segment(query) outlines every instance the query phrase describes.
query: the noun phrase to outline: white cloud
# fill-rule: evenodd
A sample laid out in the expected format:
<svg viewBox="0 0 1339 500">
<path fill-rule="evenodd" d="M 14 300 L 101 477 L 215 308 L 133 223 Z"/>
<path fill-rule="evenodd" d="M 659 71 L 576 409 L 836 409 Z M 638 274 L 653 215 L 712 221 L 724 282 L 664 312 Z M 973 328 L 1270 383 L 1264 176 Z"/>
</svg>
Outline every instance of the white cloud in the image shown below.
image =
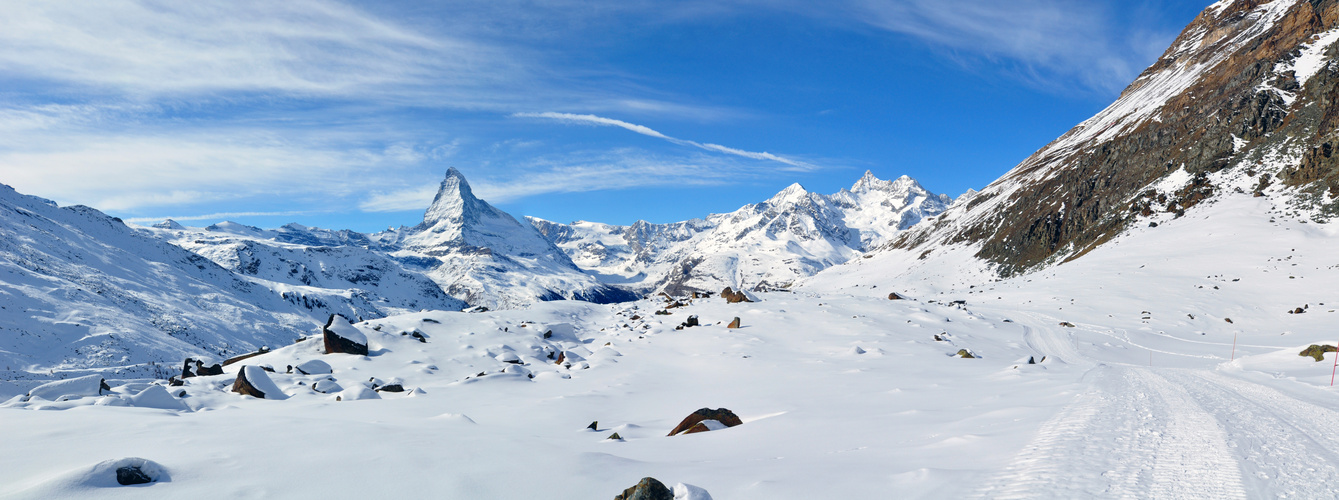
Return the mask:
<svg viewBox="0 0 1339 500">
<path fill-rule="evenodd" d="M 1080 87 L 1115 93 L 1128 85 L 1146 65 L 1151 64 L 1175 35 L 1176 31 L 1153 35 L 1140 23 L 1124 30 L 1118 27 L 1109 6 L 1102 3 L 1078 0 L 1018 0 L 1003 2 L 996 0 L 850 0 L 841 8 L 820 12 L 807 6 L 794 8 L 816 16 L 830 16 L 837 12 L 849 21 L 911 36 L 958 52 L 958 57 L 1011 60 L 1017 67 L 1015 76 L 1047 87 Z M 1136 5 L 1121 5 L 1133 11 Z"/>
<path fill-rule="evenodd" d="M 523 66 L 513 63 L 519 56 L 479 42 L 421 34 L 336 2 L 324 0 L 177 2 L 146 0 L 95 0 L 56 2 L 21 0 L 7 3 L 0 24 L 0 71 L 108 92 L 132 95 L 241 91 L 280 92 L 345 95 L 410 86 L 463 89 L 479 92 L 525 78 Z"/>
<path fill-rule="evenodd" d="M 549 112 L 540 113 L 516 113 L 511 116 L 515 117 L 549 119 L 569 123 L 619 127 L 643 135 L 665 140 L 675 144 L 689 146 L 705 150 L 759 160 L 779 162 L 803 171 L 816 170 L 817 166 L 765 152 L 752 152 L 709 143 L 702 143 L 668 136 L 648 127 L 614 119 L 587 114 L 580 114 Z"/>
<path fill-rule="evenodd" d="M 218 136 L 197 132 L 182 134 L 142 135 L 119 135 L 83 133 L 64 134 L 58 140 L 38 141 L 24 149 L 0 148 L 0 171 L 4 181 L 20 191 L 55 199 L 63 204 L 78 203 L 109 211 L 141 211 L 147 208 L 190 205 L 214 201 L 259 197 L 292 198 L 303 196 L 322 197 L 337 205 L 340 198 L 359 194 L 361 189 L 383 187 L 402 174 L 404 169 L 421 164 L 424 155 L 411 146 L 399 143 L 379 150 L 348 148 L 302 138 L 223 130 Z"/>
</svg>

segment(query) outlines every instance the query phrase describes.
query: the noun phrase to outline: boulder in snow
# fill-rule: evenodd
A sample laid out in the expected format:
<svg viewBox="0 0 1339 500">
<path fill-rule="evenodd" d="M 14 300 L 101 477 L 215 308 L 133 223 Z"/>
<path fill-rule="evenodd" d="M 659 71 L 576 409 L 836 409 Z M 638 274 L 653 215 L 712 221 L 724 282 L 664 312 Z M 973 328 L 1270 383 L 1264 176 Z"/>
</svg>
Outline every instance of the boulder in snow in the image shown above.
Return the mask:
<svg viewBox="0 0 1339 500">
<path fill-rule="evenodd" d="M 367 337 L 342 316 L 333 313 L 323 329 L 323 340 L 326 354 L 344 353 L 358 355 L 369 355 Z"/>
<path fill-rule="evenodd" d="M 294 367 L 295 370 L 304 375 L 317 375 L 332 374 L 332 367 L 326 362 L 319 360 L 309 360 Z"/>
<path fill-rule="evenodd" d="M 673 489 L 674 500 L 713 500 L 709 493 L 704 489 L 696 486 L 683 483 L 678 483 Z"/>
<path fill-rule="evenodd" d="M 639 481 L 636 485 L 627 489 L 623 492 L 615 497 L 615 500 L 674 500 L 674 494 L 669 488 L 659 481 L 650 477 L 645 477 Z"/>
<path fill-rule="evenodd" d="M 1337 350 L 1335 346 L 1327 345 L 1319 345 L 1313 344 L 1308 347 L 1299 353 L 1299 356 L 1309 356 L 1314 358 L 1318 362 L 1324 361 L 1324 353 L 1331 352 L 1336 352 Z"/>
<path fill-rule="evenodd" d="M 130 401 L 131 405 L 136 407 L 183 411 L 188 410 L 185 404 L 171 395 L 166 388 L 160 385 L 152 385 L 135 395 L 130 397 Z"/>
<path fill-rule="evenodd" d="M 895 292 L 888 294 L 888 299 L 891 300 L 903 300 L 906 298 L 901 295 Z"/>
<path fill-rule="evenodd" d="M 726 299 L 727 303 L 754 302 L 749 296 L 745 294 L 742 290 L 738 291 L 734 290 L 730 287 L 726 287 L 721 293 L 721 296 Z"/>
<path fill-rule="evenodd" d="M 36 397 L 50 401 L 56 401 L 66 396 L 74 398 L 99 396 L 110 392 L 110 388 L 99 374 L 80 377 L 50 382 L 37 386 L 27 393 L 27 397 Z"/>
<path fill-rule="evenodd" d="M 742 420 L 738 416 L 728 409 L 724 408 L 713 409 L 705 408 L 701 408 L 688 416 L 667 435 L 672 436 L 684 433 L 703 421 L 711 420 L 724 427 L 721 428 L 736 426 L 742 424 Z M 702 432 L 706 430 L 718 430 L 710 428 L 713 424 L 705 424 L 706 429 L 695 432 Z"/>
<path fill-rule="evenodd" d="M 262 399 L 286 399 L 287 397 L 269 377 L 265 370 L 257 366 L 242 366 L 232 388 L 232 392 L 251 396 Z"/>
<path fill-rule="evenodd" d="M 726 327 L 732 329 L 737 329 L 742 327 L 741 322 L 741 317 L 734 317 L 731 323 Z"/>
</svg>

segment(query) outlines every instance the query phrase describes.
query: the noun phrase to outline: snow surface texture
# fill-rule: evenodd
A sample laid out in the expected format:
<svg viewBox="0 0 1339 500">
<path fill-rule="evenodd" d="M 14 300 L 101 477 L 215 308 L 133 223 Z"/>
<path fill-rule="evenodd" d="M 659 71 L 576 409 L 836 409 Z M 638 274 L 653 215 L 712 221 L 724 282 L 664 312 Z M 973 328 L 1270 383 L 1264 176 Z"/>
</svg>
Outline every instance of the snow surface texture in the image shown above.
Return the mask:
<svg viewBox="0 0 1339 500">
<path fill-rule="evenodd" d="M 942 213 L 953 200 L 947 196 L 930 193 L 907 175 L 893 181 L 880 180 L 869 171 L 851 188 L 832 195 L 812 194 L 796 183 L 763 203 L 748 205 L 736 211 L 673 224 L 653 224 L 642 221 L 628 227 L 582 221 L 567 226 L 530 217 L 530 222 L 582 267 L 610 283 L 620 283 L 643 292 L 719 291 L 725 287 L 752 289 L 785 288 L 796 280 L 857 257 L 925 219 Z"/>
<path fill-rule="evenodd" d="M 370 345 L 370 356 L 323 355 L 317 337 L 242 362 L 276 369 L 267 375 L 289 399 L 264 401 L 227 392 L 239 367 L 164 389 L 189 411 L 138 407 L 126 401 L 155 383 L 151 380 L 117 382 L 110 394 L 61 402 L 12 400 L 0 412 L 7 426 L 6 458 L 0 477 L 13 498 L 53 498 L 81 488 L 99 461 L 134 455 L 158 462 L 173 478 L 137 488 L 99 488 L 98 497 L 389 496 L 432 494 L 453 498 L 587 498 L 612 496 L 647 476 L 700 487 L 716 498 L 833 498 L 895 495 L 901 498 L 1323 498 L 1339 487 L 1339 440 L 1323 430 L 1339 425 L 1339 393 L 1328 385 L 1333 353 L 1320 363 L 1297 353 L 1312 343 L 1334 343 L 1339 275 L 1337 228 L 1284 216 L 1274 199 L 1237 195 L 1195 208 L 1154 228 L 1135 229 L 1081 259 L 1039 273 L 1003 281 L 971 281 L 972 275 L 904 273 L 904 265 L 886 254 L 832 268 L 789 292 L 758 293 L 758 303 L 728 304 L 721 298 L 700 299 L 662 316 L 663 299 L 616 305 L 548 301 L 523 311 L 413 313 L 357 323 Z M 684 436 L 665 436 L 683 417 L 701 407 L 732 409 L 743 419 L 741 426 Z M 321 474 L 296 473 L 292 463 L 323 456 Z M 332 368 L 329 374 L 284 373 L 316 359 Z M 690 315 L 698 315 L 703 326 L 675 330 Z M 337 382 L 342 392 L 317 392 L 321 381 Z M 734 316 L 742 318 L 742 329 L 724 328 Z M 374 392 L 394 383 L 404 392 Z M 955 357 L 964 348 L 978 358 Z"/>
</svg>

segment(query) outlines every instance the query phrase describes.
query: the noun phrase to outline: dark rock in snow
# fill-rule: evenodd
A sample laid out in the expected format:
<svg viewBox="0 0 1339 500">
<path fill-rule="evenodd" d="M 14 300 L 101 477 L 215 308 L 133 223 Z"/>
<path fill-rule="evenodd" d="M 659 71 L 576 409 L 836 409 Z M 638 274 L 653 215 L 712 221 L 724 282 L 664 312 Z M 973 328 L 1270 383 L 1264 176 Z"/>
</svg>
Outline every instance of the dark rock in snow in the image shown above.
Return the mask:
<svg viewBox="0 0 1339 500">
<path fill-rule="evenodd" d="M 1315 361 L 1320 362 L 1324 360 L 1324 353 L 1337 351 L 1335 346 L 1327 345 L 1317 345 L 1313 344 L 1308 347 L 1299 353 L 1299 356 L 1308 356 L 1313 357 Z"/>
<path fill-rule="evenodd" d="M 405 391 L 401 384 L 389 384 L 382 386 L 378 387 L 374 390 L 377 392 L 388 392 L 397 393 Z"/>
<path fill-rule="evenodd" d="M 621 441 L 624 439 L 616 432 L 615 432 L 606 439 L 609 440 Z"/>
<path fill-rule="evenodd" d="M 222 364 L 222 366 L 228 366 L 235 363 L 257 356 L 268 353 L 271 350 L 266 346 L 262 346 L 258 351 L 238 356 L 225 360 Z"/>
<path fill-rule="evenodd" d="M 369 354 L 366 336 L 360 332 L 347 320 L 342 316 L 333 313 L 323 329 L 323 340 L 326 354 L 344 353 L 365 356 Z"/>
<path fill-rule="evenodd" d="M 971 352 L 965 349 L 960 349 L 957 353 L 957 355 L 964 359 L 972 359 L 977 358 Z"/>
<path fill-rule="evenodd" d="M 592 422 L 587 428 L 587 429 L 594 430 L 598 430 L 598 421 L 592 421 Z"/>
<path fill-rule="evenodd" d="M 651 477 L 645 477 L 636 485 L 627 489 L 622 493 L 616 496 L 614 500 L 674 500 L 673 492 L 661 482 Z"/>
<path fill-rule="evenodd" d="M 721 296 L 726 299 L 727 303 L 753 302 L 741 291 L 736 291 L 729 287 L 727 287 L 721 292 Z"/>
<path fill-rule="evenodd" d="M 742 327 L 741 322 L 741 318 L 737 317 L 734 317 L 732 322 L 726 327 L 732 329 L 737 329 Z"/>
<path fill-rule="evenodd" d="M 667 435 L 672 436 L 685 432 L 698 424 L 706 420 L 713 420 L 727 427 L 732 427 L 742 424 L 742 420 L 730 410 L 723 408 L 713 409 L 705 408 L 701 408 L 688 416 Z"/>
<path fill-rule="evenodd" d="M 688 327 L 693 327 L 700 326 L 699 319 L 697 315 L 691 315 L 683 324 L 683 326 Z"/>
<path fill-rule="evenodd" d="M 903 300 L 906 298 L 895 292 L 889 294 L 888 297 L 889 300 Z"/>
<path fill-rule="evenodd" d="M 1068 322 L 1060 322 L 1059 325 L 1063 327 L 1073 328 L 1077 326 L 1072 323 Z"/>
<path fill-rule="evenodd" d="M 140 467 L 132 466 L 124 466 L 116 469 L 116 478 L 119 485 L 128 485 L 145 484 L 153 482 L 153 479 L 143 472 Z"/>
</svg>

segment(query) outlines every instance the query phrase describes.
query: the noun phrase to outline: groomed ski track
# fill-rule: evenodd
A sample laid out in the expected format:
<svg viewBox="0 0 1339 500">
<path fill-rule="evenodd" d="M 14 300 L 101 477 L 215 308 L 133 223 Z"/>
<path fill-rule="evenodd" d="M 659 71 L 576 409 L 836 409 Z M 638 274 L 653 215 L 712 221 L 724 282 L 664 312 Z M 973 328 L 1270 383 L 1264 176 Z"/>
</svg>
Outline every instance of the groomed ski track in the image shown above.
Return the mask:
<svg viewBox="0 0 1339 500">
<path fill-rule="evenodd" d="M 1087 369 L 1082 379 L 1086 389 L 1041 427 L 1040 431 L 1001 471 L 982 484 L 977 497 L 995 499 L 1054 498 L 1138 498 L 1181 499 L 1204 498 L 1334 498 L 1339 484 L 1339 433 L 1339 412 L 1309 400 L 1304 393 L 1286 394 L 1272 387 L 1231 376 L 1212 368 L 1149 367 L 1088 358 L 1077 349 L 1072 336 L 1089 325 L 1076 328 L 1024 326 L 1027 345 L 1059 362 Z M 1038 314 L 1027 322 L 1036 325 L 1058 323 Z"/>
</svg>

